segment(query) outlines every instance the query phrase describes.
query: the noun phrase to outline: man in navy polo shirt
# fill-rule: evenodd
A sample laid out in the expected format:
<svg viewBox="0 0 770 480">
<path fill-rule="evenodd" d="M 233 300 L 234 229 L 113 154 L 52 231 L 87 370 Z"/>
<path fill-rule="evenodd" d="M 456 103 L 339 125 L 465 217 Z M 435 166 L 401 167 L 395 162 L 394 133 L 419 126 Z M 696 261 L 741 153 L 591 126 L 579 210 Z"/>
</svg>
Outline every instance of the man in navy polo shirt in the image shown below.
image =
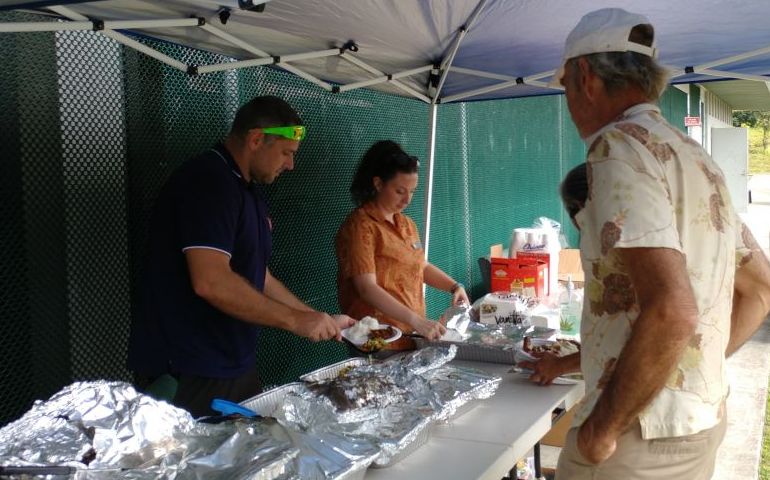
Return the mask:
<svg viewBox="0 0 770 480">
<path fill-rule="evenodd" d="M 226 141 L 179 166 L 158 195 L 152 220 L 146 263 L 142 281 L 140 310 L 132 325 L 129 347 L 129 367 L 136 373 L 138 386 L 143 387 L 165 372 L 177 378 L 178 386 L 173 402 L 196 416 L 213 414 L 209 404 L 214 397 L 240 402 L 260 392 L 255 352 L 260 325 L 281 328 L 314 341 L 340 338 L 340 331 L 355 322 L 345 314 L 332 316 L 312 309 L 290 292 L 267 268 L 271 252 L 271 225 L 266 202 L 256 184 L 271 184 L 281 173 L 294 168 L 294 156 L 306 131 L 298 115 L 289 104 L 276 96 L 255 97 L 238 111 Z"/>
</svg>

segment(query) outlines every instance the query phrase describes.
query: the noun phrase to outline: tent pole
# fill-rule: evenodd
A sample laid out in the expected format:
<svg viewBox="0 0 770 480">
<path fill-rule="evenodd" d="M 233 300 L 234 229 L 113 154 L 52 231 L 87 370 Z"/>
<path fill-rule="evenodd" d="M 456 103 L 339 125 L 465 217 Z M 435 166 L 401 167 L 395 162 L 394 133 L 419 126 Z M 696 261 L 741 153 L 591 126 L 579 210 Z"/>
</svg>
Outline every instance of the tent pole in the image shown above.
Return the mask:
<svg viewBox="0 0 770 480">
<path fill-rule="evenodd" d="M 184 63 L 170 57 L 144 45 L 134 40 L 127 36 L 120 33 L 108 30 L 98 32 L 122 44 L 135 49 L 172 67 L 185 72 L 188 70 L 188 66 Z M 68 8 L 61 6 L 54 6 L 49 9 L 58 14 L 66 17 L 72 20 L 81 21 L 88 21 L 88 18 Z"/>
<path fill-rule="evenodd" d="M 757 75 L 745 74 L 734 72 L 724 71 L 709 69 L 703 69 L 701 70 L 697 69 L 692 73 L 697 73 L 705 75 L 723 78 L 730 78 L 764 82 L 770 82 L 770 77 Z"/>
<path fill-rule="evenodd" d="M 732 63 L 753 57 L 770 53 L 770 46 L 763 48 L 732 56 L 710 62 L 695 66 L 694 68 L 696 71 L 700 71 L 718 66 Z"/>
<path fill-rule="evenodd" d="M 433 99 L 434 103 L 437 101 L 455 57 L 462 41 L 474 22 L 475 22 L 485 5 L 487 0 L 480 0 L 473 12 L 464 25 L 460 27 L 457 35 L 448 55 L 444 59 L 441 64 L 441 70 L 442 72 Z"/>
<path fill-rule="evenodd" d="M 192 18 L 185 18 L 181 19 L 149 20 L 105 21 L 90 20 L 63 22 L 58 21 L 50 22 L 30 22 L 0 23 L 0 32 L 6 33 L 56 31 L 74 30 L 95 31 L 128 29 L 139 28 L 145 29 L 171 27 L 194 26 L 200 26 L 204 19 Z"/>
<path fill-rule="evenodd" d="M 347 52 L 346 52 L 340 56 L 351 63 L 363 69 L 364 70 L 377 76 L 385 76 L 384 72 L 381 71 Z M 397 80 L 392 80 L 390 83 L 396 87 L 425 102 L 426 103 L 431 103 L 431 99 L 425 95 Z"/>
<path fill-rule="evenodd" d="M 424 247 L 424 254 L 427 262 L 428 258 L 430 241 L 430 233 L 433 186 L 433 178 L 435 158 L 435 140 L 437 120 L 437 104 L 434 103 L 430 105 L 429 120 L 428 155 L 427 169 L 425 189 L 424 214 L 424 230 L 422 235 Z M 423 295 L 425 287 L 423 284 Z"/>
<path fill-rule="evenodd" d="M 477 89 L 456 94 L 451 96 L 445 97 L 441 99 L 442 103 L 446 103 L 491 92 L 518 85 L 530 85 L 544 87 L 549 87 L 548 83 L 539 81 L 539 79 L 551 76 L 556 72 L 552 70 L 552 71 L 545 72 L 522 78 L 518 78 L 500 83 Z M 564 88 L 556 88 L 561 90 Z M 483 75 L 488 77 L 490 75 Z M 467 71 L 462 73 L 468 73 Z"/>
<path fill-rule="evenodd" d="M 433 65 L 427 65 L 425 66 L 416 68 L 388 75 L 379 76 L 371 79 L 353 83 L 346 84 L 339 87 L 340 92 L 348 91 L 369 86 L 387 82 L 400 78 L 406 77 L 427 71 L 432 69 Z"/>
</svg>

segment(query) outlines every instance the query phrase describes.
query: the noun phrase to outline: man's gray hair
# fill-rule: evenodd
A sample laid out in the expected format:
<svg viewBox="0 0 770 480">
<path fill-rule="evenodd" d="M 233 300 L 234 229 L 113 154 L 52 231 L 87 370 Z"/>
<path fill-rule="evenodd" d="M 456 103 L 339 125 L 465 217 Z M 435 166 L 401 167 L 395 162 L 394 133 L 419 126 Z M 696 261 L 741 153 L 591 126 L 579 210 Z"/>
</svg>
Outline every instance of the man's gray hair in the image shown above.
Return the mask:
<svg viewBox="0 0 770 480">
<path fill-rule="evenodd" d="M 648 56 L 634 52 L 606 52 L 587 55 L 584 57 L 591 69 L 603 81 L 608 94 L 616 93 L 632 86 L 640 88 L 650 102 L 657 101 L 669 83 L 669 72 L 652 58 Z M 572 58 L 569 62 L 576 62 L 577 58 Z"/>
</svg>

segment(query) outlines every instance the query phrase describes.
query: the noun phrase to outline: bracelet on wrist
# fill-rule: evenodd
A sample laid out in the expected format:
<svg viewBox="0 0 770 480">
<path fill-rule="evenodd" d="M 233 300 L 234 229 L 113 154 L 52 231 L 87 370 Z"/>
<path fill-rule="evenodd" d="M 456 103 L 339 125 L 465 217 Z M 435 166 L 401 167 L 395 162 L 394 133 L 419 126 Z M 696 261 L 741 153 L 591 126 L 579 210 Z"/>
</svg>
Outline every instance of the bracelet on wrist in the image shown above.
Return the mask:
<svg viewBox="0 0 770 480">
<path fill-rule="evenodd" d="M 450 292 L 452 294 L 454 294 L 458 289 L 463 288 L 464 290 L 464 286 L 462 283 L 458 282 L 457 282 L 451 287 Z"/>
</svg>

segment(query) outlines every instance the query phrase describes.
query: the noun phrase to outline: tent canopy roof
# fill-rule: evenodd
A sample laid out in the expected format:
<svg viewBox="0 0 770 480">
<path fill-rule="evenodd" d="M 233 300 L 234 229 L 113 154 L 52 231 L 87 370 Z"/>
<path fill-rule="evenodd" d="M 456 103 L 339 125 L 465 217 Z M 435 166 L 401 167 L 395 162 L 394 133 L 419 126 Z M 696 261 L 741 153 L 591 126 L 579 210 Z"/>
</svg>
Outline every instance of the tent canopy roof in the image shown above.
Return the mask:
<svg viewBox="0 0 770 480">
<path fill-rule="evenodd" d="M 362 86 L 402 95 L 411 95 L 428 102 L 434 97 L 437 84 L 441 86 L 438 97 L 443 102 L 513 97 L 561 93 L 544 85 L 560 64 L 565 37 L 584 13 L 605 6 L 615 6 L 646 15 L 656 28 L 661 62 L 675 70 L 674 84 L 726 78 L 761 80 L 770 74 L 770 5 L 764 0 L 729 2 L 722 0 L 650 0 L 643 2 L 628 0 L 390 0 L 222 0 L 117 0 L 48 2 L 31 0 L 10 2 L 3 7 L 31 9 L 71 20 L 143 20 L 204 18 L 207 26 L 136 27 L 132 25 L 110 32 L 135 33 L 218 53 L 240 60 L 282 56 L 281 68 L 335 85 L 355 84 L 382 76 L 382 82 Z M 359 51 L 327 52 L 316 58 L 302 59 L 285 56 L 342 47 L 354 41 Z M 244 10 L 238 4 L 265 3 L 263 12 Z M 450 69 L 432 69 L 434 88 L 429 88 L 431 68 L 451 59 Z M 415 69 L 416 73 L 396 79 L 387 77 Z M 221 20 L 223 9 L 229 17 L 224 25 Z M 748 57 L 723 61 L 750 52 Z M 686 67 L 693 67 L 694 73 L 685 73 Z"/>
</svg>

